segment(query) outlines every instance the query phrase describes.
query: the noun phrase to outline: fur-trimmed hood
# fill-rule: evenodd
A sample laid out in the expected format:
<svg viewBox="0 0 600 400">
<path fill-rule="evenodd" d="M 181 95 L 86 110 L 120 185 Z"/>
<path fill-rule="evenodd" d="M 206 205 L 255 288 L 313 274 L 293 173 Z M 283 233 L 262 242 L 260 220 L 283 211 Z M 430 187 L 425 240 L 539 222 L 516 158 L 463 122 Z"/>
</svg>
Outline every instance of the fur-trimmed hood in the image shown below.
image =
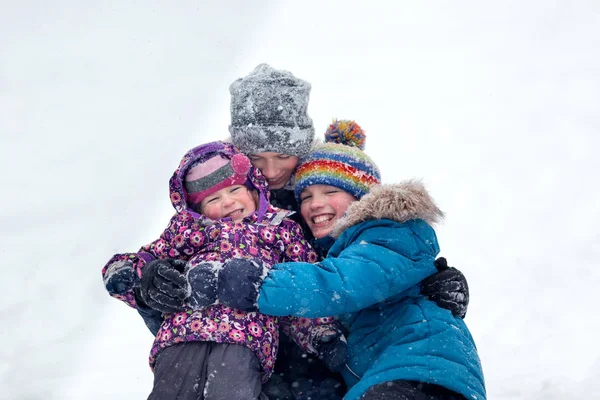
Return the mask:
<svg viewBox="0 0 600 400">
<path fill-rule="evenodd" d="M 340 236 L 342 232 L 350 227 L 362 222 L 375 219 L 390 219 L 401 223 L 415 219 L 422 219 L 430 225 L 441 221 L 444 216 L 443 212 L 439 209 L 425 188 L 422 182 L 415 180 L 410 180 L 395 184 L 388 184 L 373 186 L 368 194 L 362 197 L 360 201 L 356 201 L 349 206 L 343 218 L 338 221 L 330 235 L 335 238 Z"/>
</svg>

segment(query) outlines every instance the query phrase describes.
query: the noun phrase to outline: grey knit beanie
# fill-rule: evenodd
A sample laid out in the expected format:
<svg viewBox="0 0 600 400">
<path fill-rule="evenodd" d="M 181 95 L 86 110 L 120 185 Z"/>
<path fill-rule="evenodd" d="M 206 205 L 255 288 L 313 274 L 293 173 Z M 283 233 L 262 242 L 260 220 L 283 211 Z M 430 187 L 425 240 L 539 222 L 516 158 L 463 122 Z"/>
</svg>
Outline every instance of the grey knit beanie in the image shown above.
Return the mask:
<svg viewBox="0 0 600 400">
<path fill-rule="evenodd" d="M 231 101 L 231 124 L 229 128 L 233 144 L 246 154 L 255 154 L 263 152 L 275 152 L 302 157 L 310 151 L 314 138 L 314 129 L 312 119 L 306 114 L 311 86 L 308 82 L 297 78 L 287 71 L 277 70 L 266 64 L 259 64 L 250 74 L 243 78 L 239 78 L 230 85 Z"/>
</svg>

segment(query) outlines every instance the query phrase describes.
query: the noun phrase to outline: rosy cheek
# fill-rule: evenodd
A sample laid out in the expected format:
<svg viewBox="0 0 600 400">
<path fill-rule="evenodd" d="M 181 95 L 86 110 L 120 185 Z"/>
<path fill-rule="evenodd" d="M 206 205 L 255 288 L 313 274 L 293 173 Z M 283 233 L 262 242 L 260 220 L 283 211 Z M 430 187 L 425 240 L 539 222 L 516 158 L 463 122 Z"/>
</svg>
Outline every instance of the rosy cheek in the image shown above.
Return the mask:
<svg viewBox="0 0 600 400">
<path fill-rule="evenodd" d="M 218 219 L 219 217 L 217 208 L 214 206 L 210 206 L 206 207 L 204 212 L 203 214 L 207 217 L 211 219 Z"/>
<path fill-rule="evenodd" d="M 300 213 L 303 219 L 306 220 L 307 220 L 308 210 L 309 210 L 308 203 L 309 202 L 305 201 L 301 203 L 300 209 Z"/>
</svg>

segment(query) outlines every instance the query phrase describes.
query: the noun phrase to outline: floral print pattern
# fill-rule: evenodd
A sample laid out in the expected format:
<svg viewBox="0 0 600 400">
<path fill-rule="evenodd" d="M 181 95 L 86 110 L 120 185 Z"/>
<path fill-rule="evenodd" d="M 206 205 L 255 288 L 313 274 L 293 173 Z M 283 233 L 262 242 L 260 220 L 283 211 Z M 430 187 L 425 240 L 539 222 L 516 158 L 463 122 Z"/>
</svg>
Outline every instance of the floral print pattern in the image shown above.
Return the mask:
<svg viewBox="0 0 600 400">
<path fill-rule="evenodd" d="M 258 259 L 267 265 L 288 261 L 316 262 L 317 255 L 306 241 L 299 225 L 286 217 L 292 213 L 274 207 L 268 203 L 269 193 L 265 180 L 258 169 L 252 168 L 248 175 L 250 180 L 259 191 L 258 211 L 238 222 L 227 219 L 212 220 L 189 209 L 185 203 L 186 195 L 182 181 L 189 165 L 202 157 L 211 158 L 215 152 L 198 152 L 199 146 L 185 156 L 170 182 L 171 200 L 177 212 L 158 239 L 142 247 L 138 253 L 117 254 L 111 258 L 102 271 L 103 275 L 112 263 L 124 260 L 129 261 L 141 278 L 145 264 L 153 259 L 176 258 L 188 261 L 187 268 L 193 268 L 202 262 L 213 261 L 223 262 L 233 258 L 245 258 Z M 280 325 L 305 351 L 315 352 L 309 341 L 311 330 L 317 327 L 334 323 L 332 318 L 311 319 L 288 317 L 279 318 L 254 312 L 244 312 L 220 305 L 216 305 L 200 310 L 192 310 L 171 314 L 165 314 L 163 323 L 157 335 L 150 354 L 150 366 L 154 366 L 158 354 L 166 347 L 186 341 L 208 341 L 241 344 L 253 350 L 263 368 L 262 378 L 265 382 L 272 372 L 278 348 L 279 329 Z M 133 289 L 128 293 L 113 296 L 136 308 Z M 224 144 L 216 152 L 229 158 L 236 150 L 229 144 Z"/>
</svg>

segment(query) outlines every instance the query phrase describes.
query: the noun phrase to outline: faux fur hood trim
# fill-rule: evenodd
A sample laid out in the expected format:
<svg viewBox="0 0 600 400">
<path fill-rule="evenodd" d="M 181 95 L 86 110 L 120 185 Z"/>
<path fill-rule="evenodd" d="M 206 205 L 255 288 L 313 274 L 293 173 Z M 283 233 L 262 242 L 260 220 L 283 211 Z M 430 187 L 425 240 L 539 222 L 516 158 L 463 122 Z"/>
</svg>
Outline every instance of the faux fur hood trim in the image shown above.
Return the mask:
<svg viewBox="0 0 600 400">
<path fill-rule="evenodd" d="M 439 223 L 445 215 L 437 206 L 425 188 L 422 182 L 415 180 L 409 180 L 396 184 L 378 185 L 371 188 L 369 193 L 362 197 L 360 201 L 356 201 L 349 206 L 344 217 L 337 222 L 330 235 L 335 238 L 339 237 L 343 231 L 354 225 L 368 220 L 381 219 L 390 219 L 401 223 L 415 219 L 421 219 L 430 224 Z"/>
</svg>

